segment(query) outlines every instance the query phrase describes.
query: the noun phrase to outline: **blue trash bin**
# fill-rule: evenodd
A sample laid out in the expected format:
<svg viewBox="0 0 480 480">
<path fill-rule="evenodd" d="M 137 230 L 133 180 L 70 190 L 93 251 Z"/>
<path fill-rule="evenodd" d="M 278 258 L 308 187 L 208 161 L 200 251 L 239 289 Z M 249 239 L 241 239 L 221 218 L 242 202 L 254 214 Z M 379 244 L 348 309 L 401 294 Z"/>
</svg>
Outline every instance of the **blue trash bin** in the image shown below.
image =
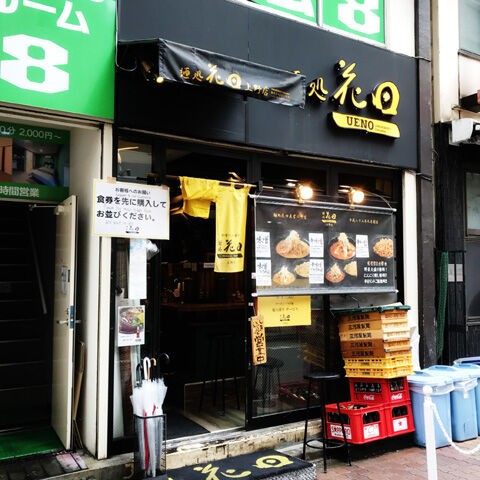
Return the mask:
<svg viewBox="0 0 480 480">
<path fill-rule="evenodd" d="M 435 365 L 422 370 L 425 372 L 434 376 L 447 377 L 451 378 L 454 388 L 450 394 L 451 402 L 452 438 L 455 441 L 464 441 L 476 438 L 478 434 L 477 411 L 476 407 L 475 390 L 478 382 L 476 376 L 470 372 L 446 365 Z"/>
<path fill-rule="evenodd" d="M 449 377 L 433 376 L 420 371 L 407 377 L 410 392 L 415 429 L 414 438 L 416 444 L 420 446 L 426 446 L 425 431 L 424 405 L 425 395 L 423 391 L 423 386 L 430 386 L 432 390 L 431 398 L 436 407 L 441 421 L 450 439 L 452 435 L 451 414 L 451 400 L 450 395 L 453 389 L 453 382 Z M 437 448 L 449 445 L 449 442 L 443 433 L 440 427 L 435 419 L 434 423 L 435 431 L 435 447 Z"/>
<path fill-rule="evenodd" d="M 477 417 L 477 425 L 478 429 L 477 432 L 480 436 L 480 372 L 480 357 L 468 357 L 455 360 L 453 366 L 458 368 L 462 368 L 472 372 L 476 376 L 477 380 L 477 385 L 475 388 L 475 398 Z"/>
</svg>

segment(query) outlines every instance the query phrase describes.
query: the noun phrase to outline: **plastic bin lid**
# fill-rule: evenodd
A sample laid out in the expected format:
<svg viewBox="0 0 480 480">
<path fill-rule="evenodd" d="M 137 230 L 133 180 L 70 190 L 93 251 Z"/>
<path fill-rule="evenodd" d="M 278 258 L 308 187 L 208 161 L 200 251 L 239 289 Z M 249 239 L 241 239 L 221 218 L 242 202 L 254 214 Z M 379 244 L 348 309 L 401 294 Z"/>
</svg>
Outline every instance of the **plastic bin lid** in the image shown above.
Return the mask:
<svg viewBox="0 0 480 480">
<path fill-rule="evenodd" d="M 422 370 L 427 374 L 437 376 L 442 376 L 449 377 L 453 382 L 457 382 L 467 380 L 476 376 L 469 372 L 465 369 L 459 369 L 453 366 L 445 365 L 434 365 Z"/>
<path fill-rule="evenodd" d="M 407 305 L 386 305 L 384 306 L 373 306 L 369 307 L 355 308 L 340 310 L 335 310 L 335 315 L 343 315 L 359 313 L 383 312 L 387 311 L 400 310 L 410 310 L 411 307 Z"/>
<path fill-rule="evenodd" d="M 477 357 L 465 357 L 457 359 L 453 362 L 453 365 L 456 366 L 460 364 L 473 364 L 480 365 L 480 357 L 476 356 Z"/>
<path fill-rule="evenodd" d="M 471 363 L 462 363 L 458 364 L 454 364 L 454 368 L 456 368 L 464 371 L 468 373 L 469 373 L 471 378 L 479 378 L 480 376 L 480 365 Z"/>
<path fill-rule="evenodd" d="M 436 375 L 430 375 L 423 371 L 416 371 L 414 374 L 407 376 L 407 381 L 413 385 L 438 387 L 448 385 L 452 385 L 453 381 L 451 377 Z"/>
</svg>

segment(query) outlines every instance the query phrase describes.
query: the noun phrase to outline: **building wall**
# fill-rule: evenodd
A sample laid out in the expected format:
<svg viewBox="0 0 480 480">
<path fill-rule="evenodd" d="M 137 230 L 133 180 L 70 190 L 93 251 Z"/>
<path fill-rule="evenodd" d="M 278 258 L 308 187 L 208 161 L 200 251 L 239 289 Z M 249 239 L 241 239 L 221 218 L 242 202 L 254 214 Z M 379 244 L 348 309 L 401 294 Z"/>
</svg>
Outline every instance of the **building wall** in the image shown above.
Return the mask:
<svg viewBox="0 0 480 480">
<path fill-rule="evenodd" d="M 83 441 L 87 449 L 101 458 L 106 449 L 106 445 L 97 444 L 97 436 L 106 435 L 106 415 L 98 414 L 102 411 L 101 406 L 108 394 L 108 383 L 105 379 L 108 372 L 109 325 L 110 321 L 109 312 L 102 309 L 102 305 L 109 304 L 109 276 L 110 264 L 106 270 L 101 268 L 101 257 L 106 247 L 108 252 L 109 239 L 101 239 L 93 234 L 93 179 L 102 177 L 104 165 L 111 166 L 112 151 L 111 128 L 107 126 L 92 126 L 88 128 L 73 129 L 71 133 L 71 193 L 78 196 L 78 234 L 77 279 L 77 317 L 81 322 L 78 329 L 78 337 L 86 343 L 86 360 L 84 380 L 82 391 L 79 422 Z"/>
</svg>

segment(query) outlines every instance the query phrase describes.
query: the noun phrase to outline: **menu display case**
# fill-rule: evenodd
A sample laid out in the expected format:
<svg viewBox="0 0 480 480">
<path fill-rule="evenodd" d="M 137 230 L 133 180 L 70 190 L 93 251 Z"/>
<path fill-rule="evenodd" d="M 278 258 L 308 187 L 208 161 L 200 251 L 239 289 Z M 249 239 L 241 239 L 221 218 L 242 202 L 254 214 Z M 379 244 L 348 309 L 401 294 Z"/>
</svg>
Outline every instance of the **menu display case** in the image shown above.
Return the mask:
<svg viewBox="0 0 480 480">
<path fill-rule="evenodd" d="M 396 250 L 394 230 L 395 220 L 394 209 L 389 208 L 348 206 L 312 202 L 307 205 L 270 199 L 257 199 L 255 205 L 255 275 L 257 295 L 295 295 L 329 293 L 374 292 L 396 292 Z"/>
</svg>

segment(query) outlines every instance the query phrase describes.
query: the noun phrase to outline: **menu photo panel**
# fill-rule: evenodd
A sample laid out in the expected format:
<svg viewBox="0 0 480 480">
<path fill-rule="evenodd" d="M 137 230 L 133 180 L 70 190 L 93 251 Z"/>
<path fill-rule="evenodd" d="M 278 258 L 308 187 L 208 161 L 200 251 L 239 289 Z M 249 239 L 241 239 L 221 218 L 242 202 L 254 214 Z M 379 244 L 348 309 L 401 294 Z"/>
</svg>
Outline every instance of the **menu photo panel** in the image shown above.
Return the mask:
<svg viewBox="0 0 480 480">
<path fill-rule="evenodd" d="M 255 278 L 257 295 L 294 295 L 324 293 L 383 292 L 396 291 L 396 266 L 395 223 L 394 210 L 385 208 L 349 206 L 337 204 L 301 204 L 261 200 L 257 199 L 255 206 Z"/>
</svg>

